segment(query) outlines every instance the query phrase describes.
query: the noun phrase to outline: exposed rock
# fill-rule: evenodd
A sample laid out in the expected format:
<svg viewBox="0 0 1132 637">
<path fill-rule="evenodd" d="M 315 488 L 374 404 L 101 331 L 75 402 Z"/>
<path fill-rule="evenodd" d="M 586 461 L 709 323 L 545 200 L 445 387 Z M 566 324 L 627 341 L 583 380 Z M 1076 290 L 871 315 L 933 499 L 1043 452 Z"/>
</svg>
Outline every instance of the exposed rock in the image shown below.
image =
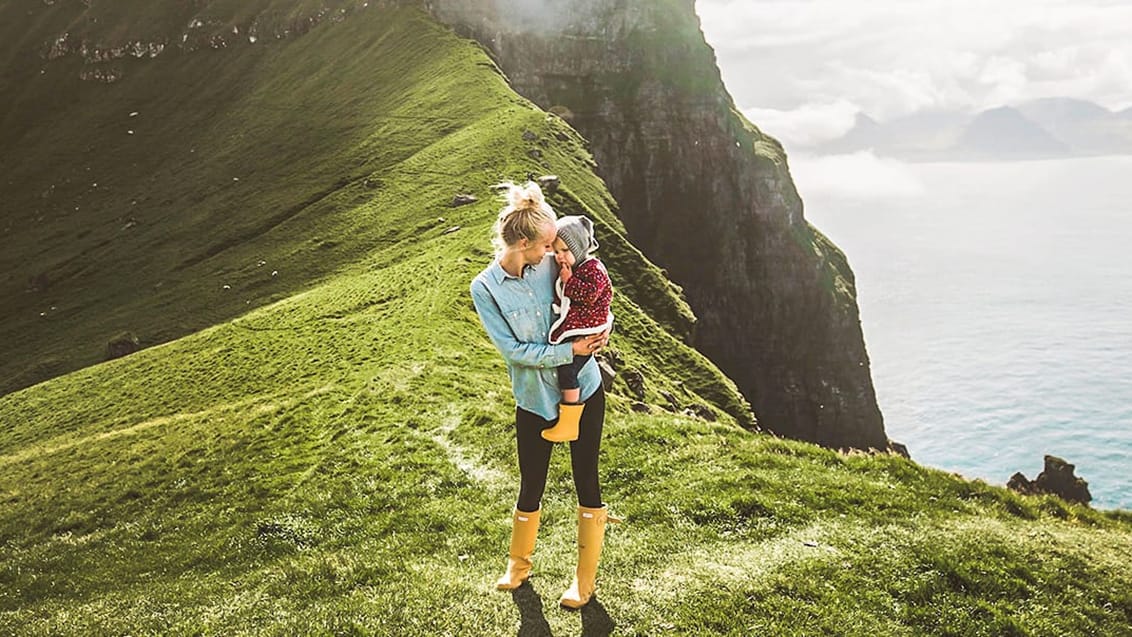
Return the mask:
<svg viewBox="0 0 1132 637">
<path fill-rule="evenodd" d="M 529 142 L 537 140 L 538 138 L 537 134 L 529 130 L 525 130 L 522 135 L 522 139 Z"/>
<path fill-rule="evenodd" d="M 1009 489 L 1014 491 L 1023 495 L 1037 495 L 1040 493 L 1037 489 L 1036 484 L 1028 479 L 1022 472 L 1017 472 L 1011 476 L 1006 485 Z"/>
<path fill-rule="evenodd" d="M 678 412 L 682 409 L 677 399 L 674 395 L 669 392 L 663 390 L 659 392 L 662 397 L 668 402 L 668 407 L 670 411 L 674 412 Z"/>
<path fill-rule="evenodd" d="M 124 332 L 112 338 L 108 343 L 106 359 L 109 360 L 120 358 L 136 352 L 142 350 L 138 337 L 131 332 Z"/>
<path fill-rule="evenodd" d="M 699 403 L 693 403 L 688 405 L 683 409 L 682 413 L 689 416 L 701 419 L 706 421 L 713 422 L 717 422 L 717 417 L 713 411 L 706 405 Z"/>
<path fill-rule="evenodd" d="M 629 369 L 624 374 L 624 378 L 626 383 L 633 395 L 639 401 L 645 400 L 645 384 L 643 375 L 637 370 Z"/>
<path fill-rule="evenodd" d="M 123 58 L 156 58 L 171 47 L 182 53 L 226 49 L 237 41 L 253 44 L 266 35 L 272 35 L 279 40 L 303 35 L 325 21 L 340 22 L 353 12 L 368 6 L 369 2 L 360 3 L 356 0 L 324 0 L 317 9 L 311 8 L 294 12 L 263 8 L 241 16 L 240 23 L 224 22 L 195 14 L 201 9 L 198 2 L 183 3 L 179 10 L 182 20 L 169 23 L 163 31 L 146 23 L 140 32 L 101 28 L 101 24 L 114 24 L 114 20 L 100 21 L 99 17 L 118 11 L 113 5 L 93 4 L 88 0 L 84 0 L 83 19 L 70 21 L 70 29 L 42 45 L 40 55 L 48 61 L 71 55 L 79 56 L 88 64 L 102 63 Z M 120 68 L 113 73 L 84 69 L 80 76 L 84 80 L 111 82 L 121 78 Z M 385 0 L 376 0 L 377 5 L 404 4 Z M 49 7 L 55 2 L 44 2 Z"/>
<path fill-rule="evenodd" d="M 27 284 L 27 291 L 29 292 L 36 293 L 45 291 L 50 285 L 50 280 L 46 273 L 40 273 L 29 277 Z"/>
<path fill-rule="evenodd" d="M 546 175 L 538 178 L 537 181 L 545 194 L 552 195 L 556 193 L 560 186 L 560 180 L 558 176 L 552 175 Z"/>
<path fill-rule="evenodd" d="M 617 374 L 615 370 L 611 367 L 609 363 L 598 357 L 597 362 L 601 376 L 603 388 L 607 392 L 611 390 Z"/>
<path fill-rule="evenodd" d="M 660 3 L 643 0 L 564 0 L 550 12 L 541 4 L 512 0 L 434 0 L 425 6 L 437 17 L 487 47 L 519 93 L 566 118 L 589 140 L 598 170 L 620 205 L 620 215 L 634 244 L 682 285 L 698 318 L 693 343 L 731 377 L 751 403 L 764 430 L 837 448 L 886 449 L 887 441 L 872 382 L 860 324 L 853 273 L 839 249 L 807 223 L 780 144 L 746 121 L 723 86 L 713 53 L 701 33 L 692 0 Z"/>
<path fill-rule="evenodd" d="M 122 77 L 123 73 L 121 69 L 96 67 L 95 68 L 85 67 L 80 72 L 80 79 L 87 81 L 94 81 L 109 84 L 119 81 Z"/>
<path fill-rule="evenodd" d="M 632 412 L 648 414 L 652 413 L 652 410 L 650 406 L 644 403 L 634 401 L 631 406 Z"/>
<path fill-rule="evenodd" d="M 450 207 L 454 208 L 472 204 L 478 201 L 478 198 L 473 195 L 467 194 L 460 194 L 456 196 L 450 204 Z"/>
<path fill-rule="evenodd" d="M 888 450 L 890 452 L 908 459 L 912 459 L 909 451 L 906 445 L 889 439 Z"/>
<path fill-rule="evenodd" d="M 623 360 L 620 353 L 613 349 L 606 348 L 596 356 L 600 362 L 604 362 L 609 365 L 611 369 L 615 371 L 619 369 L 623 366 Z"/>
<path fill-rule="evenodd" d="M 572 121 L 575 117 L 574 113 L 567 107 L 559 104 L 560 105 L 553 105 L 546 109 L 550 113 L 567 121 Z"/>
<path fill-rule="evenodd" d="M 1058 457 L 1047 455 L 1044 458 L 1044 469 L 1035 480 L 1030 481 L 1020 472 L 1014 474 L 1007 483 L 1008 488 L 1024 495 L 1051 494 L 1071 502 L 1087 504 L 1092 500 L 1087 481 L 1074 475 L 1075 466 Z"/>
</svg>

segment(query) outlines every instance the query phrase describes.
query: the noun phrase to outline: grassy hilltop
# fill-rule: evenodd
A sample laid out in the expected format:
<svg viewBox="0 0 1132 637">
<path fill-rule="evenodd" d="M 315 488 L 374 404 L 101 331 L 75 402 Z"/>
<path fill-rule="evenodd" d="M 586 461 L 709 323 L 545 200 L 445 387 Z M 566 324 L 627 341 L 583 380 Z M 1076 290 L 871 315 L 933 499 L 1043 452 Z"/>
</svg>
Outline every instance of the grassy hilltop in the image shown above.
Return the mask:
<svg viewBox="0 0 1132 637">
<path fill-rule="evenodd" d="M 6 44 L 0 154 L 0 340 L 0 634 L 351 634 L 402 635 L 603 634 L 616 622 L 616 634 L 851 635 L 1132 635 L 1132 519 L 1043 498 L 1027 498 L 888 456 L 845 455 L 744 430 L 747 407 L 729 380 L 683 342 L 693 319 L 678 290 L 626 240 L 613 203 L 577 133 L 516 95 L 483 51 L 415 11 L 373 6 L 281 41 L 127 61 L 116 83 L 79 82 L 80 60 L 24 58 Z M 489 589 L 503 564 L 517 475 L 510 424 L 513 409 L 503 365 L 478 324 L 466 290 L 471 277 L 490 260 L 489 231 L 499 206 L 489 185 L 529 173 L 557 173 L 564 183 L 555 207 L 595 217 L 616 287 L 619 328 L 611 347 L 619 360 L 602 455 L 605 496 L 626 522 L 610 530 L 599 576 L 599 603 L 578 616 L 553 607 L 573 568 L 574 524 L 567 456 L 559 450 L 552 467 L 532 586 L 516 598 Z M 49 40 L 69 7 L 11 2 L 0 9 L 0 42 Z M 128 357 L 104 362 L 106 342 L 126 330 L 148 347 Z M 707 405 L 716 421 L 675 413 L 666 394 L 683 406 Z M 623 380 L 637 372 L 645 379 L 643 400 Z M 475 205 L 448 207 L 461 192 L 480 197 Z M 32 5 L 43 14 L 20 27 L 16 18 Z M 238 16 L 216 4 L 214 19 Z"/>
</svg>

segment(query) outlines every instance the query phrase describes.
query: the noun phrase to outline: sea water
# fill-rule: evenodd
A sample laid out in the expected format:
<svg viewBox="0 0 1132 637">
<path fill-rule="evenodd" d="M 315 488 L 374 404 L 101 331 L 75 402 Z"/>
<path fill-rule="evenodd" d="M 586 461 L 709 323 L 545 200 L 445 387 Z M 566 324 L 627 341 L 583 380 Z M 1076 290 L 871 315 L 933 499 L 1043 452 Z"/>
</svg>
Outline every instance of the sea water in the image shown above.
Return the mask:
<svg viewBox="0 0 1132 637">
<path fill-rule="evenodd" d="M 1018 470 L 1032 479 L 1042 470 L 1044 454 L 1056 455 L 1076 465 L 1078 475 L 1088 481 L 1095 507 L 1132 509 L 1132 156 L 1000 163 L 908 164 L 860 154 L 852 156 L 791 159 L 792 172 L 806 205 L 806 217 L 846 252 L 857 279 L 861 316 L 878 399 L 890 438 L 905 443 L 917 462 L 1002 484 Z"/>
</svg>

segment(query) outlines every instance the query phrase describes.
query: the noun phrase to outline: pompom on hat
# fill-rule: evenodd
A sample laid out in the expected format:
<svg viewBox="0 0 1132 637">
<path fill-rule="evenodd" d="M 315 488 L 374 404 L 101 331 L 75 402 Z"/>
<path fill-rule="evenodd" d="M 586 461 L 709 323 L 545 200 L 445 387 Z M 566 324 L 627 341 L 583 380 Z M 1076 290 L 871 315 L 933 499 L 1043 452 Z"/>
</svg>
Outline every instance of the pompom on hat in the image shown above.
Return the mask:
<svg viewBox="0 0 1132 637">
<path fill-rule="evenodd" d="M 599 245 L 593 234 L 593 222 L 585 216 L 564 216 L 556 221 L 557 237 L 564 242 L 575 258 L 575 267 L 587 260 L 592 252 L 598 249 Z"/>
</svg>

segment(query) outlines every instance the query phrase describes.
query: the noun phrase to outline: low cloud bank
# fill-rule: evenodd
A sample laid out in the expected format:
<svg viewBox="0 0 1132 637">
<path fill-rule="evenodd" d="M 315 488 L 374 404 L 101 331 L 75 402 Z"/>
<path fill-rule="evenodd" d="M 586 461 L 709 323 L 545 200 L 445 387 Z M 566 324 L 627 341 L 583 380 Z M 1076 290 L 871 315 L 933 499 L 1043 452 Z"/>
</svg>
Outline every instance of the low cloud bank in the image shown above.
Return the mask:
<svg viewBox="0 0 1132 637">
<path fill-rule="evenodd" d="M 878 157 L 871 150 L 851 154 L 820 156 L 792 155 L 790 161 L 792 175 L 799 191 L 805 198 L 811 196 L 825 200 L 838 199 L 869 200 L 922 197 L 926 191 L 924 184 L 913 169 L 913 165 L 900 160 Z"/>
</svg>

